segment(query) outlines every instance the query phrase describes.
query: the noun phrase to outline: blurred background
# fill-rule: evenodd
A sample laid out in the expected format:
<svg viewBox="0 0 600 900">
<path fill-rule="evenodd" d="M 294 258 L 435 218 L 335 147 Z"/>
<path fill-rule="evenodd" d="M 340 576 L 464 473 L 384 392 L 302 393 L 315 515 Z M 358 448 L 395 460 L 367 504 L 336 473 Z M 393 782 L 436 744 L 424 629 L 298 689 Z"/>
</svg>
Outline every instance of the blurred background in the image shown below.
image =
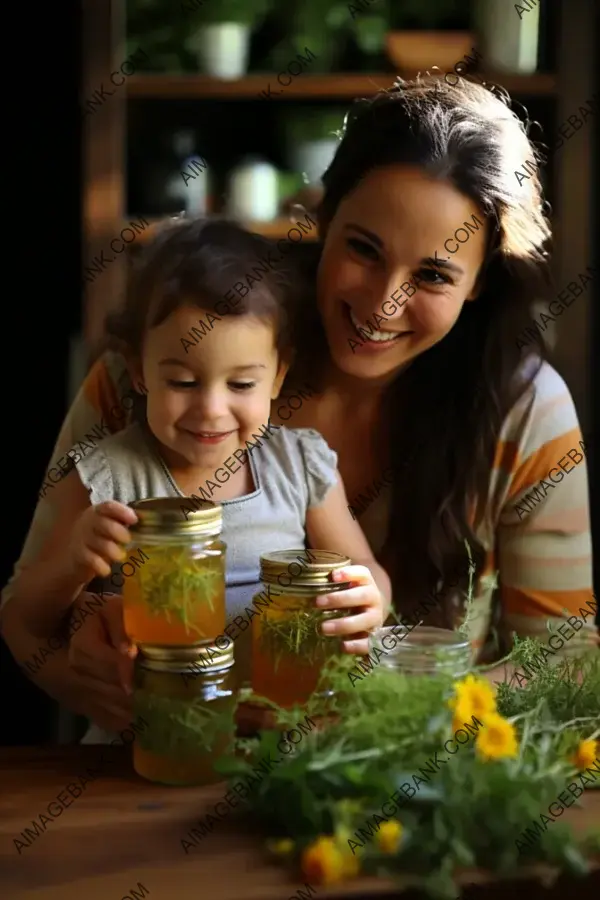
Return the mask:
<svg viewBox="0 0 600 900">
<path fill-rule="evenodd" d="M 592 264 L 593 228 L 592 190 L 597 179 L 597 112 L 584 114 L 598 100 L 593 81 L 598 18 L 595 0 L 469 0 L 125 0 L 83 0 L 78 22 L 81 77 L 78 112 L 81 124 L 81 276 L 79 289 L 62 299 L 61 320 L 66 347 L 64 367 L 56 359 L 56 377 L 63 382 L 50 413 L 51 427 L 40 432 L 20 505 L 20 518 L 11 532 L 1 573 L 4 584 L 21 547 L 62 418 L 86 374 L 106 313 L 120 302 L 128 265 L 161 217 L 225 211 L 260 233 L 280 237 L 315 208 L 320 198 L 320 178 L 334 154 L 347 109 L 356 99 L 392 85 L 395 75 L 409 76 L 436 67 L 441 77 L 462 72 L 507 88 L 521 116 L 535 123 L 530 136 L 552 148 L 562 135 L 562 143 L 541 170 L 554 229 L 552 257 L 558 293 Z M 546 333 L 554 363 L 572 391 L 585 435 L 591 432 L 590 340 L 592 291 L 582 294 Z M 36 711 L 21 728 L 12 728 L 7 743 L 34 743 L 48 738 L 54 718 L 53 704 L 21 676 L 2 644 L 0 660 L 10 675 L 16 701 Z M 316 228 L 303 240 L 317 240 Z M 113 240 L 124 252 L 110 251 Z"/>
</svg>

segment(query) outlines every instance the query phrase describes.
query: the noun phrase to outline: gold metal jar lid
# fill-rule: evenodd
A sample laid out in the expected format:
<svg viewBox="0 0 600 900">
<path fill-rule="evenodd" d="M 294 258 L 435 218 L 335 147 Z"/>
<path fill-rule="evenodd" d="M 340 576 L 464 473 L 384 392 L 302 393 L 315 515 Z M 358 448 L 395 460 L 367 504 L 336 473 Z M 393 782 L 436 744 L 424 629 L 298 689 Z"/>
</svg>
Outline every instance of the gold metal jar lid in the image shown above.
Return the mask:
<svg viewBox="0 0 600 900">
<path fill-rule="evenodd" d="M 307 549 L 303 548 L 265 553 L 260 556 L 260 577 L 262 582 L 284 586 L 291 585 L 308 588 L 313 587 L 334 586 L 329 577 L 333 571 L 351 565 L 350 559 L 332 551 Z M 335 583 L 335 587 L 339 587 L 342 583 Z"/>
<path fill-rule="evenodd" d="M 222 528 L 222 508 L 220 504 L 207 501 L 193 501 L 193 507 L 184 514 L 185 498 L 164 497 L 146 499 L 129 504 L 138 516 L 138 522 L 129 528 L 137 537 L 150 536 L 205 536 L 220 535 Z"/>
<path fill-rule="evenodd" d="M 139 647 L 136 661 L 142 668 L 158 671 L 173 672 L 194 671 L 207 673 L 233 666 L 234 662 L 234 646 L 232 641 L 225 649 L 218 648 L 216 644 L 192 645 L 188 646 L 144 645 Z"/>
</svg>

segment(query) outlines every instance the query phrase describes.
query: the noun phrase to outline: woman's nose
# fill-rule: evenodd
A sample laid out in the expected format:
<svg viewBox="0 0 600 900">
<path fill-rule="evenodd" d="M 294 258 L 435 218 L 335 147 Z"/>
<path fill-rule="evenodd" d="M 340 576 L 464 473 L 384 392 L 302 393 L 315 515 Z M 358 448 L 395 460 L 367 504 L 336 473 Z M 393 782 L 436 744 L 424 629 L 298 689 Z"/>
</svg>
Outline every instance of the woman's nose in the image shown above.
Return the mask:
<svg viewBox="0 0 600 900">
<path fill-rule="evenodd" d="M 395 272 L 388 280 L 384 290 L 385 292 L 381 302 L 382 312 L 389 317 L 400 318 L 406 310 L 406 306 L 410 299 L 416 292 L 416 288 L 408 273 L 405 269 L 403 272 Z"/>
</svg>

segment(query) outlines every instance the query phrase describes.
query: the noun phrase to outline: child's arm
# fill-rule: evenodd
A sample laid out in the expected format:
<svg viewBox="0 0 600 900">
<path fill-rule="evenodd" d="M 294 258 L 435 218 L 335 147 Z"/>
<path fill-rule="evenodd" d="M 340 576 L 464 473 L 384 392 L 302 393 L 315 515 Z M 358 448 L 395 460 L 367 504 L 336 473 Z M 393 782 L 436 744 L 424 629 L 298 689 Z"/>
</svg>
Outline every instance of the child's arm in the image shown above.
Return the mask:
<svg viewBox="0 0 600 900">
<path fill-rule="evenodd" d="M 36 559 L 24 568 L 14 584 L 14 595 L 10 602 L 20 609 L 22 621 L 31 633 L 42 638 L 54 633 L 67 609 L 95 576 L 104 577 L 110 573 L 110 562 L 123 558 L 122 544 L 129 542 L 130 536 L 126 525 L 132 524 L 138 519 L 133 511 L 122 504 L 114 502 L 91 506 L 88 494 L 76 470 L 73 470 L 56 484 L 53 499 L 57 513 L 53 528 Z"/>
<path fill-rule="evenodd" d="M 363 654 L 368 652 L 367 640 L 359 636 L 361 632 L 368 632 L 382 625 L 387 618 L 391 605 L 391 582 L 386 572 L 375 559 L 362 529 L 350 513 L 343 483 L 338 471 L 336 484 L 328 491 L 324 501 L 319 505 L 308 508 L 306 516 L 306 528 L 309 546 L 315 549 L 325 549 L 350 557 L 353 565 L 341 571 L 334 573 L 333 580 L 351 580 L 355 585 L 347 590 L 320 597 L 317 601 L 319 607 L 332 609 L 351 608 L 355 610 L 362 608 L 358 614 L 325 623 L 323 627 L 324 633 L 332 635 L 352 635 L 354 639 L 343 641 L 346 652 Z"/>
</svg>

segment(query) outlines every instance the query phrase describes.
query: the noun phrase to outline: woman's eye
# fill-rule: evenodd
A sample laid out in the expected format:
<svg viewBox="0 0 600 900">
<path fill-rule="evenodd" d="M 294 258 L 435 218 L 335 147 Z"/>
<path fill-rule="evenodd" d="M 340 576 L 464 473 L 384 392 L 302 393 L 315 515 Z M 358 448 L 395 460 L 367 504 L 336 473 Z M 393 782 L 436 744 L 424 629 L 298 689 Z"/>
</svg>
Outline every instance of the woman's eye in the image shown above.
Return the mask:
<svg viewBox="0 0 600 900">
<path fill-rule="evenodd" d="M 230 382 L 229 386 L 235 390 L 241 391 L 245 391 L 251 389 L 255 387 L 255 382 Z"/>
<path fill-rule="evenodd" d="M 425 282 L 432 285 L 452 284 L 452 280 L 449 276 L 434 269 L 421 269 L 418 273 L 418 278 L 419 282 Z"/>
<path fill-rule="evenodd" d="M 347 241 L 348 246 L 355 252 L 362 256 L 371 260 L 379 260 L 379 255 L 376 249 L 371 244 L 357 238 L 348 238 Z"/>
<path fill-rule="evenodd" d="M 197 385 L 197 381 L 180 381 L 169 379 L 167 384 L 172 387 L 185 389 L 186 388 L 191 388 Z"/>
</svg>

